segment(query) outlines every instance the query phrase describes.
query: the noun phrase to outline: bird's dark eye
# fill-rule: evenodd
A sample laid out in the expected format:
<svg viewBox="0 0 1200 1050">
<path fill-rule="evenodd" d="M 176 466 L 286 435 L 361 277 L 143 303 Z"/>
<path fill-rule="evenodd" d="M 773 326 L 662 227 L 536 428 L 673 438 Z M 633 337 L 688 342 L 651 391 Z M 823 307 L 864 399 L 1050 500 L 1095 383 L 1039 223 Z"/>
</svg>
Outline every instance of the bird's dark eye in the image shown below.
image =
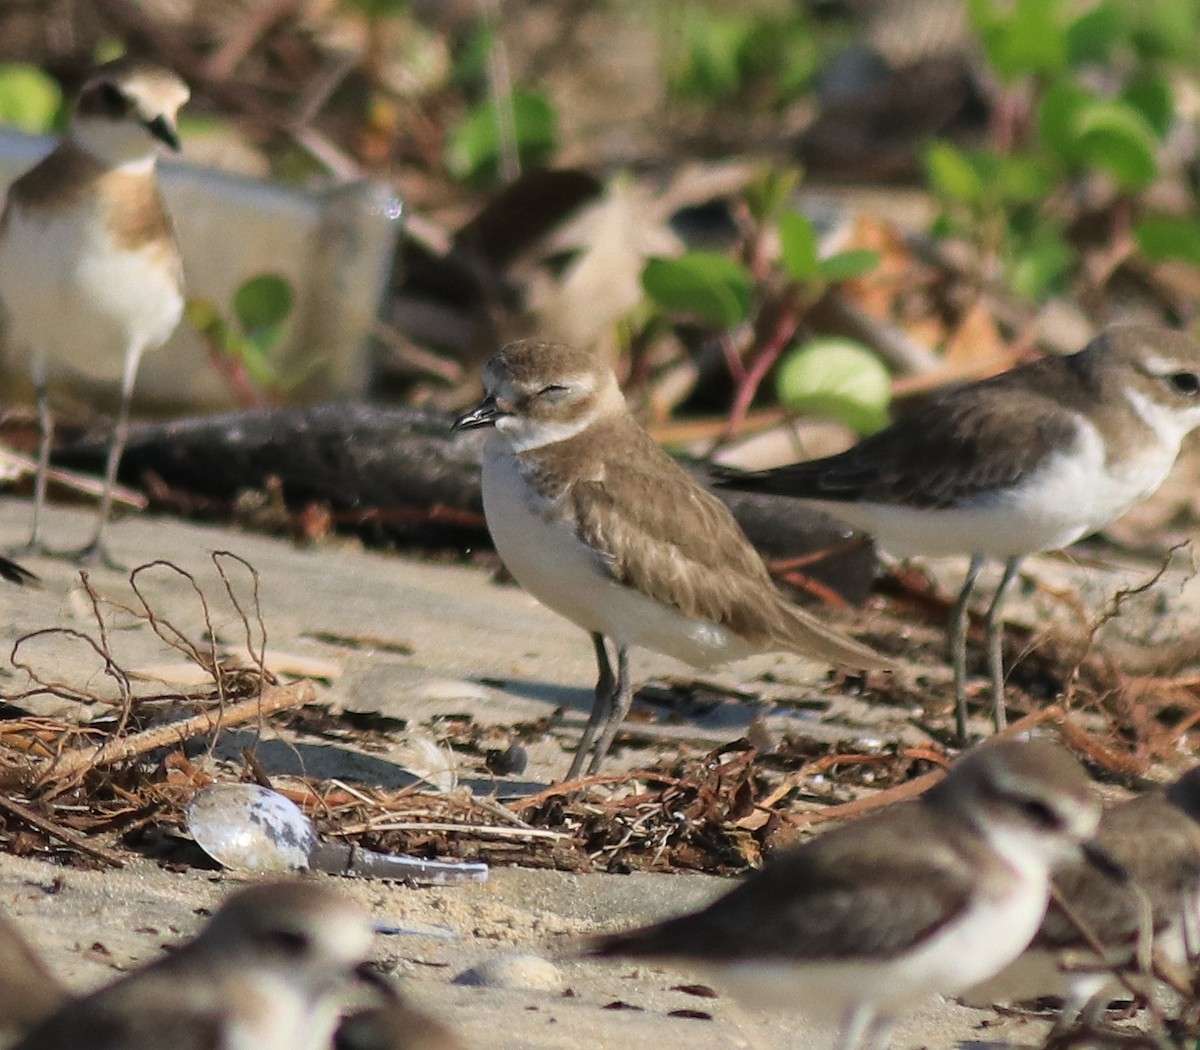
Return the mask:
<svg viewBox="0 0 1200 1050">
<path fill-rule="evenodd" d="M 551 384 L 544 387 L 538 392 L 538 396 L 551 401 L 559 401 L 570 391 L 567 386 L 559 384 Z"/>
<path fill-rule="evenodd" d="M 280 955 L 289 958 L 298 958 L 306 954 L 310 947 L 310 940 L 305 934 L 290 930 L 282 929 L 276 929 L 266 933 L 263 938 L 264 942 Z"/>
<path fill-rule="evenodd" d="M 1168 376 L 1168 381 L 1175 392 L 1192 397 L 1200 392 L 1200 374 L 1189 372 L 1177 372 Z"/>
<path fill-rule="evenodd" d="M 129 101 L 119 88 L 110 82 L 105 82 L 100 87 L 100 98 L 106 110 L 115 115 L 125 114 L 129 107 Z"/>
<path fill-rule="evenodd" d="M 1029 798 L 1022 800 L 1020 804 L 1022 812 L 1026 815 L 1035 826 L 1048 830 L 1057 829 L 1063 825 L 1060 815 L 1049 805 L 1038 799 Z"/>
</svg>

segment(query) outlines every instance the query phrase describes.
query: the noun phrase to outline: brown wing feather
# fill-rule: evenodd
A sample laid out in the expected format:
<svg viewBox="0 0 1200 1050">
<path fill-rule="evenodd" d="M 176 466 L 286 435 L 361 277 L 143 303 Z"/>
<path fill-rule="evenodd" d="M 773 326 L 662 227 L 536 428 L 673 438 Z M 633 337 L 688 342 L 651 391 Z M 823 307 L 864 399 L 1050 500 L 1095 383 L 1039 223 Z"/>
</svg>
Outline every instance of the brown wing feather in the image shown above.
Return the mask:
<svg viewBox="0 0 1200 1050">
<path fill-rule="evenodd" d="M 761 559 L 723 502 L 694 482 L 650 437 L 627 420 L 596 423 L 574 450 L 559 449 L 578 456 L 577 468 L 566 473 L 561 498 L 582 540 L 601 553 L 613 578 L 691 617 L 721 624 L 760 649 L 784 649 L 856 669 L 888 666 L 886 661 L 871 649 L 845 637 L 786 600 L 774 587 Z M 636 520 L 627 512 L 636 507 Z M 594 459 L 587 450 L 598 450 Z"/>
<path fill-rule="evenodd" d="M 773 859 L 729 893 L 695 915 L 685 915 L 654 926 L 604 936 L 591 943 L 592 954 L 689 959 L 717 962 L 751 959 L 803 962 L 873 956 L 892 957 L 915 947 L 961 915 L 976 891 L 975 871 L 968 858 L 948 844 L 921 805 L 911 803 L 884 815 L 836 830 Z M 929 847 L 917 853 L 908 848 L 913 838 L 927 838 Z"/>
</svg>

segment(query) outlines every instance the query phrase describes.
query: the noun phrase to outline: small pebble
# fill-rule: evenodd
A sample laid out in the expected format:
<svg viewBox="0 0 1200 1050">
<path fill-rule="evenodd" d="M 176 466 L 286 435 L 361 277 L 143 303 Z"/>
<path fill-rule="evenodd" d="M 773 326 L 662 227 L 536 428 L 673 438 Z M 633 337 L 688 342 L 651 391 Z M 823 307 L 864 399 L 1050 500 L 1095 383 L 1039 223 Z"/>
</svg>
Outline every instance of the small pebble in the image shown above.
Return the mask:
<svg viewBox="0 0 1200 1050">
<path fill-rule="evenodd" d="M 454 976 L 452 983 L 458 985 L 497 988 L 512 990 L 561 991 L 564 986 L 563 977 L 558 967 L 548 960 L 534 954 L 516 953 L 493 957 Z"/>
</svg>

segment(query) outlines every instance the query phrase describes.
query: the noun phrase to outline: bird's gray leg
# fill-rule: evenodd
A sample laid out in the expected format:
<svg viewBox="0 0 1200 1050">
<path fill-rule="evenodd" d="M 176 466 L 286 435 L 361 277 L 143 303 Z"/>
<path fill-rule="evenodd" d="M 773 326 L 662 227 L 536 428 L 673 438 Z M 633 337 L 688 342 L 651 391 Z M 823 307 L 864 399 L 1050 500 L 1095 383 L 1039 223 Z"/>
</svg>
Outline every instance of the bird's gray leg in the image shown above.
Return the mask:
<svg viewBox="0 0 1200 1050">
<path fill-rule="evenodd" d="M 1004 572 L 986 616 L 986 634 L 990 674 L 992 682 L 994 726 L 997 732 L 1005 728 L 1006 718 L 1004 691 L 1003 642 L 1004 624 L 1002 614 L 1002 608 L 1008 590 L 1017 576 L 1021 559 L 1013 556 L 1005 564 Z"/>
<path fill-rule="evenodd" d="M 99 562 L 111 568 L 121 569 L 104 546 L 104 534 L 111 511 L 112 495 L 120 462 L 127 439 L 130 407 L 143 348 L 137 345 L 127 351 L 122 379 L 121 400 L 107 456 L 103 491 L 95 528 L 92 538 L 87 545 L 70 556 L 83 563 Z"/>
<path fill-rule="evenodd" d="M 35 351 L 31 357 L 31 378 L 35 387 L 39 433 L 39 446 L 35 484 L 34 508 L 29 538 L 25 544 L 9 552 L 15 556 L 46 553 L 45 548 L 40 539 L 40 527 L 42 512 L 46 499 L 50 453 L 53 440 L 54 423 L 49 402 L 47 364 L 44 355 Z"/>
<path fill-rule="evenodd" d="M 594 775 L 598 771 L 631 707 L 633 695 L 629 667 L 629 650 L 627 646 L 618 646 L 617 651 L 618 660 L 617 681 L 612 694 L 612 702 L 609 707 L 608 719 L 601 736 L 596 745 L 589 768 L 589 773 Z"/>
<path fill-rule="evenodd" d="M 608 714 L 613 705 L 617 681 L 614 677 L 603 635 L 593 632 L 591 636 L 598 666 L 598 675 L 592 709 L 567 776 L 567 780 L 574 780 L 581 774 L 585 762 L 602 723 L 606 722 Z"/>
<path fill-rule="evenodd" d="M 896 1027 L 896 1020 L 890 1017 L 876 1018 L 871 1025 L 867 1034 L 864 1050 L 887 1050 Z"/>
<path fill-rule="evenodd" d="M 963 586 L 952 610 L 950 630 L 950 654 L 954 676 L 956 727 L 958 738 L 965 741 L 967 737 L 967 709 L 965 688 L 966 678 L 966 645 L 968 622 L 968 607 L 970 598 L 984 563 L 984 557 L 975 554 L 971 559 Z"/>
<path fill-rule="evenodd" d="M 849 1008 L 843 1018 L 840 1032 L 835 1050 L 874 1050 L 873 1037 L 876 1023 L 874 1012 L 869 1008 L 861 1004 L 855 1004 Z M 890 1034 L 890 1025 L 886 1034 Z"/>
</svg>

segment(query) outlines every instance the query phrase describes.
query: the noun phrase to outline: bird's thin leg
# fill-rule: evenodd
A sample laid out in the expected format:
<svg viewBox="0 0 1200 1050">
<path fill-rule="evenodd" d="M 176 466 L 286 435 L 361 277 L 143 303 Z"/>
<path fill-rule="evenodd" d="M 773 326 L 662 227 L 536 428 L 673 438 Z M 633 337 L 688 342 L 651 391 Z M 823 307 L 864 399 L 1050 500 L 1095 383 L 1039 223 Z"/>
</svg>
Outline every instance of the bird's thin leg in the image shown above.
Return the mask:
<svg viewBox="0 0 1200 1050">
<path fill-rule="evenodd" d="M 1013 556 L 1005 564 L 1004 572 L 986 616 L 986 634 L 990 673 L 992 681 L 994 723 L 996 731 L 1004 730 L 1006 723 L 1004 688 L 1003 645 L 1004 624 L 1002 614 L 1002 609 L 1006 593 L 1017 576 L 1021 559 Z"/>
<path fill-rule="evenodd" d="M 872 1050 L 873 1044 L 871 1040 L 875 1026 L 874 1011 L 860 1003 L 850 1007 L 843 1018 L 840 1032 L 835 1050 Z"/>
<path fill-rule="evenodd" d="M 984 563 L 984 557 L 975 554 L 971 559 L 963 585 L 952 611 L 950 633 L 950 654 L 954 676 L 956 727 L 958 738 L 965 741 L 967 737 L 967 710 L 965 686 L 966 682 L 966 645 L 968 622 L 968 607 L 970 598 Z"/>
<path fill-rule="evenodd" d="M 617 650 L 618 661 L 617 682 L 612 694 L 613 700 L 609 708 L 608 720 L 601 736 L 595 747 L 588 773 L 594 774 L 598 771 L 631 707 L 633 695 L 629 667 L 629 646 L 618 645 Z"/>
<path fill-rule="evenodd" d="M 141 345 L 129 348 L 126 356 L 122 381 L 121 400 L 107 456 L 103 491 L 95 528 L 92 538 L 87 545 L 71 556 L 83 563 L 99 562 L 111 568 L 121 569 L 110 555 L 104 545 L 104 534 L 111 511 L 112 495 L 120 462 L 127 439 L 130 407 L 142 351 Z"/>
<path fill-rule="evenodd" d="M 574 780 L 581 774 L 585 762 L 602 723 L 606 722 L 608 714 L 613 704 L 617 682 L 614 677 L 603 635 L 592 632 L 591 637 L 595 651 L 598 669 L 598 675 L 592 709 L 567 776 L 567 780 Z"/>
<path fill-rule="evenodd" d="M 46 499 L 50 453 L 53 441 L 54 422 L 50 408 L 46 360 L 43 355 L 35 352 L 31 359 L 31 377 L 35 386 L 39 432 L 39 447 L 35 485 L 34 507 L 29 538 L 25 544 L 9 552 L 15 556 L 45 553 L 45 548 L 40 539 L 40 528 L 42 512 Z"/>
<path fill-rule="evenodd" d="M 896 1027 L 896 1019 L 889 1017 L 875 1018 L 872 1023 L 867 1034 L 864 1050 L 887 1050 Z"/>
</svg>

